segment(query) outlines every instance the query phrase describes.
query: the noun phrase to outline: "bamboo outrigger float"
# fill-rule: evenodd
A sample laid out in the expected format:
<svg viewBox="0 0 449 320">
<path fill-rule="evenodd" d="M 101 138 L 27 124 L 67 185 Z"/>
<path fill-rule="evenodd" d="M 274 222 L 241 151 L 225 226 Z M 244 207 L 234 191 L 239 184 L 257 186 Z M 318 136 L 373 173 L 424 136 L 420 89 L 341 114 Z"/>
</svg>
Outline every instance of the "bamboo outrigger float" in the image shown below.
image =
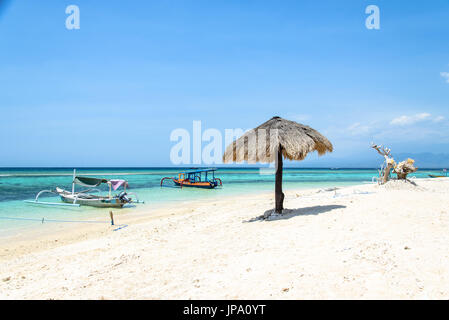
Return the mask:
<svg viewBox="0 0 449 320">
<path fill-rule="evenodd" d="M 71 192 L 58 187 L 54 190 L 41 190 L 36 196 L 34 200 L 25 200 L 25 202 L 32 204 L 59 206 L 71 206 L 78 207 L 82 205 L 107 208 L 122 208 L 125 204 L 136 203 L 143 203 L 145 202 L 139 201 L 136 194 L 127 192 L 128 182 L 125 180 L 118 179 L 106 180 L 108 179 L 76 176 L 76 170 L 74 170 L 72 184 L 72 188 Z M 46 193 L 50 193 L 59 195 L 63 203 L 56 203 L 39 201 L 39 197 Z M 93 188 L 101 185 L 106 183 L 109 187 L 109 192 L 107 196 L 104 196 L 92 194 L 92 192 L 100 192 L 100 190 Z M 90 187 L 90 189 L 75 192 L 75 185 Z M 116 190 L 123 185 L 124 190 L 116 195 L 112 195 L 112 190 Z M 130 197 L 135 196 L 135 200 Z"/>
<path fill-rule="evenodd" d="M 172 180 L 177 187 L 194 187 L 198 188 L 211 189 L 222 186 L 222 182 L 221 179 L 215 177 L 215 171 L 218 169 L 212 168 L 208 169 L 202 169 L 182 172 L 178 173 L 178 177 L 166 177 L 162 178 L 160 183 L 161 187 L 162 187 L 165 180 Z"/>
</svg>

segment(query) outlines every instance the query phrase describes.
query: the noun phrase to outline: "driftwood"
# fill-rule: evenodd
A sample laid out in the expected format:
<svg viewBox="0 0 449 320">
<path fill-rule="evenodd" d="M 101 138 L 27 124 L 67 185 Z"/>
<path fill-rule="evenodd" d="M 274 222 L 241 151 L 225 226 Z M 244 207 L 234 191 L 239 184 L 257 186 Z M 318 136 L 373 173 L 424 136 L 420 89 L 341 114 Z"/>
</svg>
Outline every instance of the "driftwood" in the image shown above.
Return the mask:
<svg viewBox="0 0 449 320">
<path fill-rule="evenodd" d="M 376 150 L 379 154 L 383 156 L 385 160 L 384 164 L 379 172 L 379 184 L 385 184 L 389 179 L 391 171 L 397 174 L 398 180 L 406 180 L 408 174 L 415 172 L 419 169 L 414 166 L 414 159 L 408 159 L 397 164 L 394 159 L 391 155 L 391 149 L 372 143 L 371 147 Z"/>
<path fill-rule="evenodd" d="M 405 161 L 401 162 L 395 166 L 394 171 L 396 173 L 399 180 L 404 180 L 406 179 L 408 174 L 416 172 L 419 169 L 414 166 L 414 162 L 416 162 L 412 159 L 408 159 Z"/>
<path fill-rule="evenodd" d="M 377 145 L 373 143 L 372 143 L 371 147 L 374 149 L 381 155 L 385 158 L 385 164 L 379 172 L 380 184 L 385 184 L 389 179 L 391 170 L 394 168 L 395 164 L 396 164 L 394 160 L 391 156 L 391 149 L 384 147 L 381 145 Z"/>
</svg>

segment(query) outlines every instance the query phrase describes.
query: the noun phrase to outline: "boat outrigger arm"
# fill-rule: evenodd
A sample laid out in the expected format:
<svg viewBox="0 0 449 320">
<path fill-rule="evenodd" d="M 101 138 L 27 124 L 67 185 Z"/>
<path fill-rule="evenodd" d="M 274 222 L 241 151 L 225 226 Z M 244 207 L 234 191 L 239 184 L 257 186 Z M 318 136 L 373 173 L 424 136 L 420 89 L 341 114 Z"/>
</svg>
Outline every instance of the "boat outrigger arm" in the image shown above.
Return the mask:
<svg viewBox="0 0 449 320">
<path fill-rule="evenodd" d="M 120 208 L 129 203 L 144 203 L 143 201 L 139 201 L 135 193 L 131 193 L 126 191 L 128 184 L 127 180 L 111 180 L 88 177 L 84 177 L 76 176 L 76 170 L 74 170 L 72 184 L 72 188 L 71 192 L 58 187 L 54 190 L 41 190 L 36 196 L 34 200 L 26 200 L 25 202 L 33 204 L 57 206 L 73 206 L 78 207 L 81 205 L 85 205 L 97 207 L 111 207 Z M 50 193 L 59 195 L 63 203 L 56 203 L 39 201 L 39 197 L 45 193 Z M 103 184 L 108 184 L 109 188 L 109 192 L 108 196 L 102 196 L 92 194 L 88 192 L 100 192 L 100 190 L 93 188 Z M 75 192 L 75 184 L 91 188 L 86 190 Z M 112 194 L 112 190 L 116 190 L 123 185 L 124 191 L 114 196 Z"/>
<path fill-rule="evenodd" d="M 47 193 L 56 194 L 58 193 L 52 190 L 41 190 L 36 196 L 34 200 L 24 200 L 24 202 L 32 204 L 46 205 L 53 206 L 71 206 L 78 207 L 81 205 L 77 203 L 63 203 L 49 202 L 39 201 L 39 198 L 42 194 Z"/>
</svg>

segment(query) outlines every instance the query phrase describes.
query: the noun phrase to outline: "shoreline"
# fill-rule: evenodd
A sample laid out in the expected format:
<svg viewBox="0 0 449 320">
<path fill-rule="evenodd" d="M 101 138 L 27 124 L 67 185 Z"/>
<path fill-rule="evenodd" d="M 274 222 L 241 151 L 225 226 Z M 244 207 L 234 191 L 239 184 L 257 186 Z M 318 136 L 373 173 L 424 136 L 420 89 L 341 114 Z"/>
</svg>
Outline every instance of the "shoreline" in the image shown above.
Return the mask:
<svg viewBox="0 0 449 320">
<path fill-rule="evenodd" d="M 187 206 L 194 207 L 209 202 L 221 201 L 226 202 L 234 199 L 247 198 L 247 194 L 243 195 L 232 195 L 219 195 L 209 198 L 189 200 L 181 200 L 178 203 L 168 202 L 157 203 L 153 208 L 151 204 L 124 213 L 119 210 L 113 210 L 114 218 L 114 226 L 111 226 L 109 221 L 104 221 L 104 224 L 95 224 L 95 222 L 103 220 L 110 220 L 109 215 L 93 215 L 88 219 L 93 224 L 87 224 L 74 222 L 68 223 L 60 223 L 48 222 L 42 230 L 36 229 L 40 227 L 25 227 L 22 233 L 0 237 L 0 264 L 4 259 L 16 258 L 28 253 L 37 252 L 80 241 L 105 236 L 121 225 L 128 225 L 137 224 L 177 214 L 183 214 L 183 210 L 178 208 Z M 248 194 L 257 197 L 262 197 L 274 193 L 271 191 L 258 191 Z M 11 252 L 15 253 L 11 257 Z M 167 213 L 171 211 L 176 213 Z"/>
<path fill-rule="evenodd" d="M 54 248 L 65 244 L 69 244 L 84 240 L 97 238 L 108 234 L 121 225 L 128 227 L 133 224 L 137 224 L 172 215 L 186 214 L 179 207 L 195 207 L 203 205 L 208 202 L 223 202 L 244 200 L 248 200 L 248 196 L 255 196 L 251 200 L 269 197 L 274 209 L 274 191 L 252 190 L 245 194 L 232 194 L 222 195 L 218 194 L 209 198 L 208 197 L 190 200 L 179 200 L 175 205 L 172 201 L 162 202 L 154 204 L 146 204 L 142 207 L 136 207 L 131 211 L 123 212 L 120 210 L 112 210 L 114 215 L 114 226 L 110 226 L 110 219 L 108 214 L 100 213 L 91 216 L 81 223 L 73 222 L 68 223 L 48 222 L 39 230 L 40 226 L 32 227 L 24 227 L 20 233 L 7 235 L 0 237 L 0 262 L 9 257 L 15 258 L 22 255 Z M 311 188 L 299 188 L 283 191 L 286 195 L 285 202 L 288 200 L 287 194 L 296 194 L 301 193 L 312 194 L 320 190 L 328 188 L 335 188 L 339 189 L 363 187 L 377 184 L 367 183 L 360 184 L 355 183 L 346 185 L 330 187 L 326 186 Z M 104 224 L 95 224 L 99 221 L 104 221 Z M 419 178 L 419 180 L 430 180 L 427 178 Z M 86 221 L 93 223 L 83 223 Z M 11 252 L 15 253 L 11 257 Z M 171 211 L 176 213 L 167 213 Z"/>
<path fill-rule="evenodd" d="M 71 232 L 75 227 L 79 229 L 83 227 L 83 223 L 88 223 L 87 221 L 94 223 L 103 219 L 106 225 L 110 219 L 109 216 L 109 209 L 102 212 L 89 212 L 87 217 L 83 218 L 77 212 L 74 218 L 55 218 L 39 215 L 33 225 L 25 226 L 5 230 L 5 234 L 0 235 L 1 242 L 11 242 L 15 239 L 20 240 L 23 238 L 31 239 L 37 235 L 44 233 L 57 233 L 59 229 L 65 232 Z M 137 204 L 134 208 L 112 209 L 115 217 L 122 217 L 131 218 L 132 215 L 140 216 L 147 213 L 152 213 L 156 210 L 182 206 L 197 203 L 203 203 L 209 201 L 229 200 L 235 197 L 258 196 L 262 194 L 272 194 L 275 190 L 255 189 L 249 189 L 243 196 L 240 190 L 235 190 L 230 193 L 223 194 L 219 191 L 216 195 L 211 196 L 206 193 L 199 197 L 192 199 L 171 199 L 159 202 L 149 202 L 142 205 Z M 318 186 L 311 187 L 307 185 L 299 188 L 289 189 L 299 191 L 333 187 L 344 188 L 359 185 L 360 182 L 333 182 L 329 183 L 323 183 Z M 51 222 L 52 219 L 61 220 L 74 220 L 71 222 Z M 41 228 L 39 220 L 43 217 L 45 225 Z M 58 210 L 58 208 L 52 207 L 46 207 L 50 210 Z M 46 206 L 36 206 L 36 208 L 42 209 Z M 82 220 L 81 224 L 74 222 Z M 362 184 L 369 184 L 368 180 Z M 0 258 L 2 257 L 0 244 Z M 17 217 L 18 221 L 23 217 Z M 16 219 L 11 216 L 11 220 Z M 286 186 L 287 190 L 290 187 Z"/>
<path fill-rule="evenodd" d="M 9 190 L 9 197 L 0 202 L 0 240 L 44 229 L 50 232 L 58 227 L 49 227 L 49 225 L 76 225 L 72 223 L 45 223 L 41 227 L 39 221 L 43 219 L 48 222 L 52 220 L 108 220 L 108 210 L 93 209 L 88 207 L 74 208 L 64 208 L 40 206 L 22 203 L 24 199 L 33 199 L 40 190 L 50 188 L 56 185 L 61 185 L 64 178 L 53 179 L 46 176 L 39 180 L 24 178 L 20 178 L 0 180 L 2 187 Z M 212 199 L 250 193 L 254 194 L 273 191 L 273 182 L 274 176 L 263 176 L 253 168 L 234 169 L 230 168 L 223 172 L 222 179 L 230 179 L 223 189 L 217 192 L 178 192 L 171 190 L 163 190 L 154 186 L 161 179 L 156 179 L 161 172 L 157 173 L 153 178 L 149 179 L 142 175 L 136 178 L 129 177 L 133 187 L 132 191 L 137 193 L 139 197 L 147 203 L 143 205 L 137 205 L 138 208 L 127 208 L 121 209 L 117 212 L 124 213 L 137 212 L 143 210 L 150 211 L 161 206 L 172 205 L 178 206 L 184 202 L 199 199 Z M 321 168 L 317 171 L 309 172 L 309 168 L 292 168 L 292 175 L 284 178 L 284 186 L 285 190 L 349 186 L 364 183 L 370 183 L 374 173 L 369 169 L 350 169 L 334 170 L 327 168 Z M 116 174 L 126 174 L 131 172 L 127 168 L 117 169 Z M 232 173 L 248 171 L 248 175 L 241 176 Z M 421 177 L 425 176 L 427 172 L 422 172 Z M 107 168 L 102 171 L 113 172 Z M 29 191 L 24 194 L 22 188 Z M 10 194 L 16 194 L 15 198 Z M 324 172 L 320 174 L 316 172 Z"/>
<path fill-rule="evenodd" d="M 415 180 L 416 186 L 389 185 L 385 187 L 369 184 L 341 187 L 335 191 L 317 192 L 322 188 L 285 190 L 285 207 L 289 209 L 283 216 L 261 221 L 260 217 L 274 206 L 274 193 L 268 192 L 250 196 L 242 195 L 225 197 L 221 199 L 196 200 L 137 214 L 117 215 L 117 224 L 126 223 L 129 227 L 113 232 L 110 226 L 89 226 L 73 232 L 60 232 L 43 238 L 17 243 L 7 251 L 1 245 L 0 298 L 7 299 L 260 299 L 334 299 L 422 298 L 449 299 L 449 218 L 447 193 L 449 189 L 449 178 Z"/>
</svg>

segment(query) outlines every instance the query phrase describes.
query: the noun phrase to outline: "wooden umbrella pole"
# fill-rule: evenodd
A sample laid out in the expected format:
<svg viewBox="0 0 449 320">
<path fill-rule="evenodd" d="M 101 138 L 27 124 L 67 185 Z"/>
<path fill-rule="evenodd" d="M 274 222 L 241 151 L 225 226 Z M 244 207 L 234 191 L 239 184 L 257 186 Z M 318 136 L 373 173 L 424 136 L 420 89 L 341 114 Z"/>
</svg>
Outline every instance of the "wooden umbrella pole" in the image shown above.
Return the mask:
<svg viewBox="0 0 449 320">
<path fill-rule="evenodd" d="M 275 189 L 275 212 L 278 213 L 282 213 L 283 207 L 284 195 L 282 191 L 282 182 L 283 168 L 282 149 L 280 146 L 278 149 L 276 160 L 276 168 Z"/>
</svg>

